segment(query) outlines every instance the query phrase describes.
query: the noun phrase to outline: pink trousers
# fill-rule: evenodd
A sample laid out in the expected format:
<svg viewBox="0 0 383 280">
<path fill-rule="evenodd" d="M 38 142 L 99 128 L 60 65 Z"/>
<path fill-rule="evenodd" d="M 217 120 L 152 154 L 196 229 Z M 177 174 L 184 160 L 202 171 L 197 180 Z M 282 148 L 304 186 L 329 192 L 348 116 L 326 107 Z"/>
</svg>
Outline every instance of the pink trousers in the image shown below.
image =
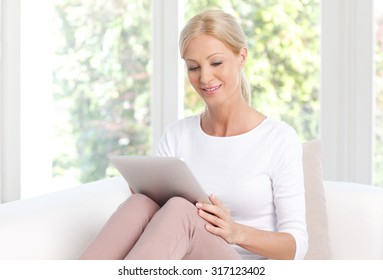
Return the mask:
<svg viewBox="0 0 383 280">
<path fill-rule="evenodd" d="M 194 205 L 183 198 L 175 197 L 171 199 L 161 208 L 153 201 L 143 194 L 133 194 L 120 206 L 107 222 L 101 231 L 80 257 L 80 259 L 126 259 L 139 260 L 150 259 L 154 260 L 165 259 L 242 259 L 236 250 L 221 238 L 210 233 L 204 227 L 206 223 L 197 213 L 197 209 Z"/>
</svg>

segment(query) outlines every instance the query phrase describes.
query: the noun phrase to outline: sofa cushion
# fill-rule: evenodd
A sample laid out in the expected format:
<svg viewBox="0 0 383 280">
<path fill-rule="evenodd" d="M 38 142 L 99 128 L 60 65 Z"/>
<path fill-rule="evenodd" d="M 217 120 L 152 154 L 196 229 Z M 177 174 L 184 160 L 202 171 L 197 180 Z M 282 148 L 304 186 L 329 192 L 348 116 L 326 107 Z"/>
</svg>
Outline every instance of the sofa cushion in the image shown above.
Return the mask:
<svg viewBox="0 0 383 280">
<path fill-rule="evenodd" d="M 328 220 L 327 215 L 325 195 L 322 178 L 321 159 L 321 142 L 318 140 L 313 140 L 303 144 L 303 159 L 304 177 L 306 206 L 306 213 L 307 227 L 309 238 L 309 249 L 306 255 L 305 259 L 331 259 L 328 229 Z"/>
<path fill-rule="evenodd" d="M 326 196 L 326 202 L 328 215 L 329 235 L 331 242 L 331 251 L 333 259 L 342 260 L 383 260 L 383 188 L 376 187 L 369 185 L 356 183 L 344 182 L 325 181 L 324 184 Z"/>
<path fill-rule="evenodd" d="M 67 259 L 77 259 L 88 244 L 96 235 L 115 210 L 130 194 L 128 186 L 125 180 L 121 176 L 101 180 L 56 192 L 32 198 L 10 202 L 0 205 L 0 260 Z"/>
</svg>

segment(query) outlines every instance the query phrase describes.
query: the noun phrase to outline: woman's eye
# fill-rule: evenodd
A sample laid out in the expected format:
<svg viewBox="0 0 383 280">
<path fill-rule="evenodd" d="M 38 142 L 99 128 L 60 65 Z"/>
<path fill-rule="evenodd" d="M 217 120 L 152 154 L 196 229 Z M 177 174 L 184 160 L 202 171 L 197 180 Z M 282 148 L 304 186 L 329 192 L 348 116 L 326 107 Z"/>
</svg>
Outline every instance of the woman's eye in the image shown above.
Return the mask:
<svg viewBox="0 0 383 280">
<path fill-rule="evenodd" d="M 216 62 L 212 63 L 212 66 L 218 66 L 222 64 L 222 62 Z"/>
<path fill-rule="evenodd" d="M 198 66 L 190 66 L 192 67 L 188 67 L 188 71 L 196 71 L 198 68 Z"/>
</svg>

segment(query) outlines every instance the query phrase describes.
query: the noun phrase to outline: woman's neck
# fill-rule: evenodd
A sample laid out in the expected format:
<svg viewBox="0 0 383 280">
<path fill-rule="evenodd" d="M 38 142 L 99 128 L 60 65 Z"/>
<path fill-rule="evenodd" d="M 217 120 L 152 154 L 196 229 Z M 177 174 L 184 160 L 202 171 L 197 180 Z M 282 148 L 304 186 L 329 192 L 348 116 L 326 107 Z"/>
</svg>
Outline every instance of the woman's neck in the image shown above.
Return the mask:
<svg viewBox="0 0 383 280">
<path fill-rule="evenodd" d="M 201 127 L 204 132 L 209 135 L 222 137 L 239 135 L 247 132 L 253 129 L 261 123 L 266 117 L 252 108 L 248 104 L 244 102 L 239 105 L 226 108 L 222 107 L 218 108 L 207 108 L 205 112 L 201 118 Z"/>
</svg>

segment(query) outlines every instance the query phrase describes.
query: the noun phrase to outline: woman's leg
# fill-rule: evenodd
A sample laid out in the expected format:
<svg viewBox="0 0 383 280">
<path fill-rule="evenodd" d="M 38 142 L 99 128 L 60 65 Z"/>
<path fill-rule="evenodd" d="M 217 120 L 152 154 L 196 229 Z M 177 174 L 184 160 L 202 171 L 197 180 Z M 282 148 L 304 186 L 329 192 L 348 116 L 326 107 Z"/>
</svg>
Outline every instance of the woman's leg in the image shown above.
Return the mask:
<svg viewBox="0 0 383 280">
<path fill-rule="evenodd" d="M 197 209 L 193 204 L 182 198 L 176 197 L 169 200 L 153 217 L 141 236 L 125 259 L 131 259 L 135 260 L 144 259 L 240 259 L 240 255 L 225 241 L 221 238 L 210 233 L 204 227 L 206 223 L 197 213 Z"/>
<path fill-rule="evenodd" d="M 139 194 L 133 194 L 123 203 L 119 207 L 107 222 L 101 231 L 80 257 L 80 259 L 124 259 L 127 254 L 131 249 L 139 238 L 152 217 L 158 210 L 159 206 L 153 201 L 144 195 Z"/>
</svg>

